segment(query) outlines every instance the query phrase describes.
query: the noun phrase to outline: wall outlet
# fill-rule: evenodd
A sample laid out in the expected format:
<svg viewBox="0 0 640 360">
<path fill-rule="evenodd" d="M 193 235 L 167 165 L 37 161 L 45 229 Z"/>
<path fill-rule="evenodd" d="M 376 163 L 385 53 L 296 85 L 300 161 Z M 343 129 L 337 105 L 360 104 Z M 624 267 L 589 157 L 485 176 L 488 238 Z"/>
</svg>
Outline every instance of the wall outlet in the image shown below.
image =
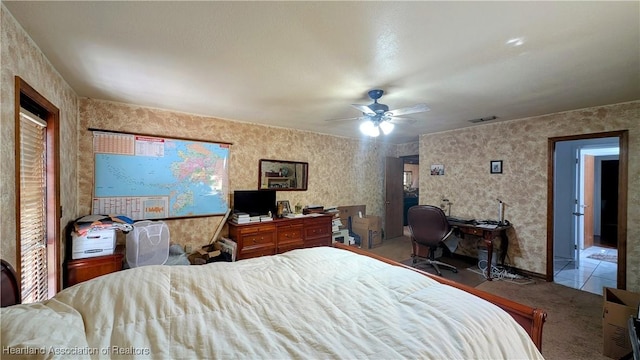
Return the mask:
<svg viewBox="0 0 640 360">
<path fill-rule="evenodd" d="M 193 248 L 192 249 L 192 244 L 186 244 L 184 247 L 186 253 L 188 253 L 188 254 L 192 252 Z"/>
</svg>

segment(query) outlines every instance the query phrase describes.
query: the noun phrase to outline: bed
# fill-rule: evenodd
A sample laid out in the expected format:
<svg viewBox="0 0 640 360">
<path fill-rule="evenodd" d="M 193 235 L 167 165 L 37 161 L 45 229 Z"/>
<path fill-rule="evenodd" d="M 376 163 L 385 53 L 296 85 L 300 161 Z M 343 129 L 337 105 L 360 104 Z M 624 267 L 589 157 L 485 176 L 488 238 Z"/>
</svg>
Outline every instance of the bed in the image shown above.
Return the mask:
<svg viewBox="0 0 640 360">
<path fill-rule="evenodd" d="M 28 353 L 33 357 L 52 358 L 145 358 L 199 359 L 256 358 L 341 358 L 500 359 L 543 359 L 540 350 L 544 311 L 519 304 L 422 272 L 348 246 L 336 246 L 293 250 L 283 254 L 227 263 L 214 263 L 198 266 L 145 266 L 103 276 L 65 289 L 43 303 L 15 305 L 1 309 L 3 358 Z"/>
</svg>

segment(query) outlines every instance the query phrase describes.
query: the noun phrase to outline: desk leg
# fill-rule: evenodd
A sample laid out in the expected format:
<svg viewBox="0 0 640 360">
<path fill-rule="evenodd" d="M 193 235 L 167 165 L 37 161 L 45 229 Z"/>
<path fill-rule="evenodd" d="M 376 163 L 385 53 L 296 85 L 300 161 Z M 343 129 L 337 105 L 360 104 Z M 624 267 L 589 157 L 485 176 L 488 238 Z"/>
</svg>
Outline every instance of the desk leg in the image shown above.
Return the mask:
<svg viewBox="0 0 640 360">
<path fill-rule="evenodd" d="M 488 281 L 492 281 L 491 273 L 492 268 L 492 264 L 493 244 L 492 237 L 485 234 L 483 238 L 485 243 L 486 244 L 488 253 L 487 258 L 488 265 L 487 266 L 487 273 L 486 278 Z"/>
<path fill-rule="evenodd" d="M 507 230 L 502 230 L 500 234 L 501 234 L 501 246 L 500 252 L 501 250 L 500 259 L 500 264 L 503 265 L 507 254 L 509 241 L 507 235 Z"/>
</svg>

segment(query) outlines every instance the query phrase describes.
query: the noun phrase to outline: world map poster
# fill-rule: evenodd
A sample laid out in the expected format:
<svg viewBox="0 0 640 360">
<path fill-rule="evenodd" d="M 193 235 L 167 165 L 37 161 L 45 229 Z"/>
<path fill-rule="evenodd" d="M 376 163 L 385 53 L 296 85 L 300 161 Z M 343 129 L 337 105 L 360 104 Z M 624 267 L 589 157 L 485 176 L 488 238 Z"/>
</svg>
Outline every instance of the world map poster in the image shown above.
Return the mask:
<svg viewBox="0 0 640 360">
<path fill-rule="evenodd" d="M 124 215 L 134 220 L 205 216 L 226 214 L 227 210 L 229 144 L 217 143 L 95 131 L 93 140 L 94 150 L 94 189 L 92 214 Z"/>
</svg>

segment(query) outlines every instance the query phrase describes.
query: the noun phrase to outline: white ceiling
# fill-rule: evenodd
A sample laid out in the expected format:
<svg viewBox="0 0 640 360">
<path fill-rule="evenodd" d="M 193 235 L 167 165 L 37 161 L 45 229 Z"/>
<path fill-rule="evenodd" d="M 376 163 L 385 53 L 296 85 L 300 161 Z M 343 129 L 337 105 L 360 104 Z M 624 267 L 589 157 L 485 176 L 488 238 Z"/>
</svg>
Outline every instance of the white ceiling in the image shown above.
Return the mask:
<svg viewBox="0 0 640 360">
<path fill-rule="evenodd" d="M 358 121 L 327 122 L 331 119 L 359 117 L 360 113 L 349 104 L 370 104 L 366 91 L 377 87 L 386 91 L 381 101 L 393 109 L 425 102 L 432 111 L 411 116 L 418 122 L 397 126 L 393 133 L 379 140 L 400 143 L 415 141 L 419 134 L 471 126 L 470 119 L 492 116 L 501 121 L 640 99 L 640 2 L 391 2 L 206 2 L 106 2 L 40 2 L 4 0 L 4 4 L 79 96 L 129 103 L 215 117 L 359 138 Z M 510 39 L 522 39 L 519 46 L 509 43 Z"/>
</svg>

